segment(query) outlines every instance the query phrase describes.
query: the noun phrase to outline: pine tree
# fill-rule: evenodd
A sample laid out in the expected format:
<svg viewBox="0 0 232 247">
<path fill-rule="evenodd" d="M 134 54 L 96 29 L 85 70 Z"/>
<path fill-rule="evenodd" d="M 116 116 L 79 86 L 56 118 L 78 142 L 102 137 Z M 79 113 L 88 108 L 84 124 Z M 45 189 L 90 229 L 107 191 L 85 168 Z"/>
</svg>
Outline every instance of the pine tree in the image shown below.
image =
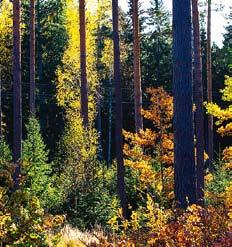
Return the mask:
<svg viewBox="0 0 232 247">
<path fill-rule="evenodd" d="M 197 199 L 199 203 L 203 203 L 204 194 L 203 189 L 204 191 L 204 122 L 203 99 L 203 94 L 202 71 L 202 60 L 201 45 L 200 34 L 199 17 L 198 4 L 198 0 L 192 0 L 192 9 L 193 21 L 194 55 L 194 96 L 196 108 L 195 118 L 196 130 L 196 155 L 197 177 Z"/>
<path fill-rule="evenodd" d="M 164 4 L 163 0 L 151 0 L 151 6 L 148 10 L 148 14 L 146 22 L 149 27 L 149 31 L 144 40 L 142 56 L 142 69 L 143 73 L 142 75 L 143 79 L 143 83 L 145 83 L 152 87 L 157 86 L 163 86 L 167 89 L 171 89 L 172 73 L 171 61 L 172 45 L 172 38 L 170 18 L 170 14 L 167 10 Z"/>
<path fill-rule="evenodd" d="M 207 94 L 208 102 L 211 103 L 212 101 L 212 57 L 211 38 L 211 8 L 212 4 L 211 0 L 208 0 L 208 7 L 207 26 Z M 213 144 L 214 140 L 213 129 L 213 117 L 214 116 L 210 115 L 208 117 L 208 141 L 207 150 L 209 158 L 209 166 L 212 171 L 213 155 L 213 150 L 214 146 Z"/>
<path fill-rule="evenodd" d="M 193 116 L 193 99 L 192 76 L 192 41 L 191 2 L 190 0 L 173 0 L 173 28 L 174 26 L 173 35 L 173 66 L 174 100 L 174 162 L 175 184 L 175 194 L 176 200 L 179 204 L 180 207 L 187 207 L 188 203 L 192 204 L 196 202 L 195 164 L 194 149 L 194 139 Z"/>
<path fill-rule="evenodd" d="M 139 132 L 142 128 L 143 130 L 143 121 L 141 112 L 142 108 L 142 100 L 141 79 L 141 75 L 140 54 L 140 40 L 139 21 L 138 4 L 138 0 L 133 0 L 133 5 L 132 9 L 133 15 L 132 13 L 133 19 L 133 50 L 134 70 L 134 92 L 135 112 L 135 128 L 136 132 Z"/>
<path fill-rule="evenodd" d="M 83 119 L 84 126 L 87 127 L 88 125 L 88 87 L 87 80 L 86 61 L 86 28 L 85 9 L 85 0 L 80 0 L 79 3 L 79 8 L 80 28 L 80 51 L 81 71 L 81 112 Z"/>
<path fill-rule="evenodd" d="M 115 87 L 116 109 L 116 129 L 115 133 L 116 143 L 116 147 L 117 169 L 117 182 L 118 192 L 123 213 L 123 216 L 126 217 L 126 203 L 125 180 L 125 170 L 123 158 L 123 151 L 122 128 L 123 115 L 122 108 L 122 103 L 121 80 L 120 55 L 119 32 L 119 19 L 118 0 L 112 0 L 112 6 L 113 26 L 113 30 L 114 52 L 114 79 Z"/>
<path fill-rule="evenodd" d="M 43 140 L 40 130 L 40 126 L 38 120 L 34 118 L 30 118 L 28 123 L 26 127 L 27 134 L 26 139 L 23 143 L 23 152 L 22 159 L 23 161 L 22 174 L 26 176 L 26 181 L 25 188 L 29 189 L 34 195 L 38 197 L 43 205 L 45 204 L 49 197 L 48 192 L 50 186 L 52 169 L 51 168 L 51 164 L 48 163 L 48 151 L 46 150 L 46 146 Z"/>
<path fill-rule="evenodd" d="M 30 0 L 30 112 L 33 116 L 35 113 L 35 0 Z"/>
<path fill-rule="evenodd" d="M 14 118 L 13 123 L 14 121 L 13 129 L 14 133 L 13 148 L 13 160 L 15 164 L 15 168 L 14 179 L 15 188 L 17 188 L 19 184 L 20 166 L 21 155 L 22 151 L 22 108 L 21 85 L 21 32 L 20 28 L 21 18 L 21 0 L 14 0 L 13 3 L 13 102 Z"/>
</svg>

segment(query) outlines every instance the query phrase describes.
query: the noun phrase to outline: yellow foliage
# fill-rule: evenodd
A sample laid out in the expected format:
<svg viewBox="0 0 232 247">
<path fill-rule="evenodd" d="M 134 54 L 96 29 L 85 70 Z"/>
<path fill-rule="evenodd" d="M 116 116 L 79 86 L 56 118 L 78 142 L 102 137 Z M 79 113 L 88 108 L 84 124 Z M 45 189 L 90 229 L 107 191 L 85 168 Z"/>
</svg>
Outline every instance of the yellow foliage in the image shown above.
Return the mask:
<svg viewBox="0 0 232 247">
<path fill-rule="evenodd" d="M 70 121 L 78 115 L 80 115 L 80 40 L 79 23 L 78 2 L 73 0 L 66 0 L 66 28 L 69 38 L 68 45 L 66 50 L 63 56 L 62 62 L 62 66 L 59 67 L 57 71 L 57 98 L 58 104 L 66 109 L 67 115 L 68 120 Z M 87 10 L 86 13 L 87 24 L 86 29 L 87 69 L 87 76 L 89 91 L 89 116 L 91 121 L 95 120 L 94 119 L 95 111 L 95 97 L 96 89 L 98 82 L 98 77 L 96 67 L 97 59 L 95 55 L 97 47 L 96 42 L 95 33 L 97 29 L 97 16 L 94 12 Z"/>
<path fill-rule="evenodd" d="M 142 111 L 145 118 L 148 119 L 152 121 L 155 127 L 159 128 L 160 130 L 164 129 L 164 130 L 169 128 L 171 127 L 171 123 L 173 116 L 173 98 L 161 87 L 159 88 L 150 88 L 146 91 L 151 95 L 150 102 L 151 100 L 151 105 L 148 110 L 144 110 Z"/>
<path fill-rule="evenodd" d="M 232 170 L 232 146 L 225 148 L 223 152 L 223 160 L 225 163 L 225 168 L 231 170 Z"/>
<path fill-rule="evenodd" d="M 64 108 L 66 120 L 66 130 L 62 142 L 64 148 L 63 152 L 66 156 L 65 165 L 65 176 L 71 177 L 70 186 L 76 188 L 90 177 L 95 176 L 94 168 L 96 162 L 97 144 L 97 140 L 98 136 L 97 131 L 93 128 L 96 114 L 97 94 L 97 89 L 100 85 L 100 81 L 97 69 L 98 61 L 97 51 L 98 47 L 96 35 L 98 31 L 99 26 L 104 25 L 109 25 L 106 21 L 102 21 L 108 13 L 110 4 L 110 0 L 100 0 L 93 4 L 91 0 L 86 0 L 86 47 L 87 69 L 88 92 L 89 110 L 88 114 L 89 118 L 89 126 L 88 131 L 83 127 L 81 115 L 80 86 L 80 41 L 79 22 L 78 1 L 72 0 L 66 0 L 65 10 L 66 22 L 66 29 L 69 37 L 67 47 L 64 53 L 61 66 L 59 66 L 56 72 L 57 76 L 56 86 L 57 88 L 57 99 L 58 105 Z M 111 67 L 112 53 L 112 42 L 106 39 L 104 50 L 102 54 L 102 59 L 104 59 L 109 72 Z"/>
<path fill-rule="evenodd" d="M 168 198 L 173 198 L 173 193 L 171 193 L 173 186 L 173 166 L 174 156 L 173 152 L 174 148 L 173 139 L 173 135 L 171 131 L 173 112 L 173 101 L 172 97 L 168 95 L 166 91 L 162 87 L 155 89 L 150 87 L 147 91 L 151 96 L 151 105 L 147 110 L 142 110 L 144 118 L 152 121 L 155 130 L 148 129 L 142 130 L 138 133 L 123 132 L 126 142 L 124 146 L 125 162 L 126 165 L 139 174 L 140 185 L 140 189 L 149 188 L 149 187 L 155 189 L 158 194 Z"/>
<path fill-rule="evenodd" d="M 6 82 L 8 82 L 8 87 L 12 86 L 11 85 L 12 79 L 12 43 L 13 35 L 12 28 L 13 24 L 12 13 L 12 1 L 8 0 L 2 0 L 4 1 L 0 1 L 0 69 L 1 79 Z"/>
<path fill-rule="evenodd" d="M 222 136 L 232 136 L 232 77 L 226 76 L 225 79 L 225 87 L 222 91 L 221 89 L 222 95 L 222 100 L 228 102 L 229 102 L 229 104 L 227 108 L 223 109 L 219 106 L 217 104 L 211 103 L 206 104 L 207 113 L 217 118 L 216 125 L 220 126 L 219 127 L 217 131 Z M 223 151 L 223 160 L 225 163 L 226 167 L 231 169 L 232 165 L 232 146 L 230 146 Z"/>
</svg>

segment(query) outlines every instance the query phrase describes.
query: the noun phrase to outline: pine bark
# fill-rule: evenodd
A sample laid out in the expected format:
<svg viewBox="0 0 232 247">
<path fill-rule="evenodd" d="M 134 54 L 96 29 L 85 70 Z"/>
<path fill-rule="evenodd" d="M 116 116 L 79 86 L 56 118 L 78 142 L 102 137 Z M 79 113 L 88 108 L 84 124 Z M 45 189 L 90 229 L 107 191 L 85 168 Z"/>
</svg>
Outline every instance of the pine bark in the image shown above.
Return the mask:
<svg viewBox="0 0 232 247">
<path fill-rule="evenodd" d="M 19 184 L 20 167 L 20 163 L 22 150 L 22 107 L 21 86 L 21 33 L 20 29 L 21 17 L 21 0 L 14 0 L 13 3 L 13 132 L 14 130 L 13 139 L 13 160 L 15 164 L 14 180 L 15 188 L 17 188 Z"/>
<path fill-rule="evenodd" d="M 207 31 L 207 94 L 208 102 L 211 103 L 212 101 L 212 60 L 211 41 L 211 0 L 208 0 L 208 4 Z M 209 166 L 210 170 L 212 170 L 213 156 L 213 150 L 214 146 L 213 144 L 214 140 L 213 131 L 213 116 L 209 115 L 208 118 L 208 146 L 207 150 L 209 158 Z"/>
<path fill-rule="evenodd" d="M 35 0 L 30 0 L 30 98 L 30 113 L 31 115 L 35 115 L 35 75 Z"/>
<path fill-rule="evenodd" d="M 86 27 L 85 8 L 85 0 L 80 0 L 79 3 L 79 16 L 80 24 L 79 22 L 80 28 L 80 51 L 81 71 L 81 113 L 83 120 L 84 125 L 87 129 L 88 125 L 88 88 L 87 77 L 86 58 Z"/>
<path fill-rule="evenodd" d="M 175 197 L 178 204 L 181 208 L 186 208 L 188 204 L 196 203 L 196 187 L 195 166 L 194 143 L 193 111 L 193 95 L 192 60 L 192 33 L 191 10 L 191 0 L 173 0 L 173 77 L 174 89 L 173 87 L 174 99 L 174 163 L 175 185 Z"/>
<path fill-rule="evenodd" d="M 42 45 L 41 28 L 41 11 L 42 13 L 40 2 L 42 0 L 37 0 L 36 8 L 37 12 L 37 44 L 38 62 L 38 81 L 41 82 L 42 82 L 43 70 L 43 66 L 42 49 Z"/>
<path fill-rule="evenodd" d="M 110 72 L 109 89 L 109 118 L 108 125 L 109 123 L 108 132 L 108 147 L 107 164 L 109 168 L 111 164 L 111 157 L 112 141 L 112 102 L 113 98 L 112 100 L 113 95 L 112 90 L 112 75 Z"/>
<path fill-rule="evenodd" d="M 203 93 L 202 70 L 202 58 L 201 45 L 200 34 L 199 19 L 198 0 L 192 0 L 192 13 L 193 19 L 194 53 L 194 88 L 195 94 L 194 94 L 196 109 L 195 116 L 196 150 L 196 159 L 197 181 L 197 198 L 198 204 L 203 204 L 204 200 L 204 121 L 203 98 Z"/>
<path fill-rule="evenodd" d="M 112 0 L 112 6 L 113 26 L 113 30 L 114 52 L 114 79 L 115 87 L 116 109 L 116 133 L 115 139 L 116 137 L 116 147 L 117 169 L 117 182 L 118 194 L 120 199 L 121 207 L 123 212 L 123 216 L 126 217 L 126 203 L 125 180 L 125 170 L 123 158 L 123 149 L 122 126 L 123 117 L 122 106 L 122 101 L 121 82 L 120 59 L 120 55 L 119 32 L 119 19 L 118 0 Z"/>
<path fill-rule="evenodd" d="M 135 129 L 137 133 L 142 129 L 143 129 L 143 120 L 141 112 L 142 110 L 142 100 L 141 79 L 141 74 L 140 53 L 140 40 L 139 23 L 138 2 L 138 0 L 133 0 L 132 10 L 133 14 L 133 54 L 134 74 L 134 97 L 135 117 Z"/>
</svg>

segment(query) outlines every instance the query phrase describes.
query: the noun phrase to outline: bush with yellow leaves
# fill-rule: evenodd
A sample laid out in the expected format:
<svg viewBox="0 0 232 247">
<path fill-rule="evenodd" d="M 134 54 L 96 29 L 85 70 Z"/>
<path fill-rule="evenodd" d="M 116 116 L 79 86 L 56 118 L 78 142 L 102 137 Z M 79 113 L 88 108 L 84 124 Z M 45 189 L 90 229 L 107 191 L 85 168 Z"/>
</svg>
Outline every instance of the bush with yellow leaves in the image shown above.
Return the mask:
<svg viewBox="0 0 232 247">
<path fill-rule="evenodd" d="M 227 202 L 225 198 L 225 194 L 228 188 L 231 188 L 232 180 L 231 181 L 232 169 L 232 145 L 224 149 L 222 154 L 222 158 L 220 161 L 215 163 L 215 173 L 206 175 L 206 187 L 207 189 L 206 194 L 206 198 L 208 202 L 214 205 L 221 205 L 219 204 L 227 205 Z M 225 89 L 221 90 L 222 94 L 222 100 L 228 103 L 228 108 L 223 109 L 214 103 L 210 103 L 206 104 L 207 112 L 216 118 L 217 120 L 215 123 L 218 128 L 217 132 L 223 137 L 226 136 L 232 136 L 232 103 L 231 105 L 232 99 L 232 77 L 226 76 L 225 79 Z"/>
<path fill-rule="evenodd" d="M 13 191 L 13 184 L 12 175 L 14 171 L 14 164 L 6 164 L 0 167 L 0 240 L 1 246 L 48 246 L 53 244 L 55 245 L 59 238 L 59 234 L 54 234 L 49 245 L 48 239 L 48 235 L 49 231 L 54 230 L 60 227 L 63 222 L 63 216 L 53 216 L 45 214 L 44 210 L 41 208 L 39 200 L 34 196 L 33 196 L 21 186 L 17 190 Z"/>
<path fill-rule="evenodd" d="M 225 79 L 225 87 L 222 91 L 221 89 L 222 96 L 222 100 L 227 103 L 228 103 L 228 107 L 224 109 L 221 108 L 221 107 L 214 103 L 210 103 L 206 104 L 207 112 L 218 120 L 214 123 L 219 127 L 217 131 L 222 137 L 227 136 L 232 136 L 232 77 L 226 76 Z M 232 146 L 231 146 L 227 148 L 226 148 L 223 153 L 223 161 L 227 164 L 225 164 L 228 168 L 232 169 Z"/>
<path fill-rule="evenodd" d="M 191 205 L 186 210 L 176 209 L 173 198 L 173 137 L 171 132 L 172 110 L 172 98 L 161 88 L 157 89 L 148 89 L 152 95 L 151 99 L 152 103 L 150 107 L 147 111 L 143 111 L 144 117 L 152 121 L 154 126 L 152 131 L 151 129 L 142 130 L 138 133 L 131 133 L 124 131 L 126 143 L 124 147 L 125 161 L 126 166 L 132 171 L 132 177 L 137 176 L 137 183 L 135 186 L 142 199 L 135 207 L 130 208 L 131 212 L 129 219 L 123 219 L 121 209 L 110 219 L 109 223 L 114 233 L 114 237 L 112 243 L 118 246 L 165 246 L 170 247 L 181 246 L 232 246 L 231 223 L 232 211 L 232 188 L 230 168 L 231 162 L 230 147 L 224 150 L 222 161 L 217 162 L 217 172 L 207 174 L 205 178 L 206 182 L 206 205 L 203 207 L 196 205 Z M 224 132 L 228 134 L 228 126 L 223 128 Z M 226 95 L 227 100 L 229 90 L 225 89 Z M 228 121 L 228 112 L 223 117 L 224 121 L 226 116 Z"/>
<path fill-rule="evenodd" d="M 132 212 L 130 220 L 123 219 L 120 212 L 109 222 L 117 233 L 121 232 L 121 235 L 115 235 L 114 242 L 117 246 L 124 241 L 125 245 L 119 245 L 122 246 L 161 246 L 165 247 L 188 246 L 215 246 L 226 247 L 232 245 L 231 226 L 231 207 L 226 207 L 222 206 L 216 208 L 212 206 L 204 207 L 193 205 L 187 208 L 187 210 L 165 209 L 161 208 L 159 205 L 154 203 L 151 197 L 148 196 L 147 204 L 146 208 L 141 209 L 137 212 Z M 231 199 L 231 189 L 226 196 Z"/>
<path fill-rule="evenodd" d="M 146 91 L 151 95 L 151 106 L 146 110 L 141 110 L 145 119 L 152 121 L 153 125 L 153 129 L 148 129 L 142 130 L 138 133 L 132 133 L 124 131 L 124 136 L 126 142 L 124 146 L 125 164 L 128 168 L 132 170 L 133 174 L 137 176 L 138 180 L 136 187 L 137 187 L 137 191 L 143 198 L 147 191 L 160 202 L 164 204 L 170 203 L 170 200 L 174 198 L 173 189 L 173 164 L 174 158 L 173 149 L 174 149 L 172 128 L 173 108 L 173 98 L 161 87 L 159 88 L 150 88 Z"/>
</svg>

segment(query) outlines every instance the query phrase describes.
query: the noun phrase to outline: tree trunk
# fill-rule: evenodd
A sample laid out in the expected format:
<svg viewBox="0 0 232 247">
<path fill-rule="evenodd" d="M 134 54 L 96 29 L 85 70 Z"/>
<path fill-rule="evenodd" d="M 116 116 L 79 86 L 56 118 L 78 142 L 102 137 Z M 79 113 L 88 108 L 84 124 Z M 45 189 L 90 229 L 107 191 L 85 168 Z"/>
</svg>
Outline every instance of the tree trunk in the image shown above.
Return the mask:
<svg viewBox="0 0 232 247">
<path fill-rule="evenodd" d="M 204 121 L 203 98 L 203 94 L 202 71 L 202 60 L 201 43 L 200 36 L 199 17 L 198 4 L 198 0 L 192 0 L 192 7 L 193 25 L 194 47 L 194 83 L 195 99 L 196 111 L 195 115 L 196 133 L 196 153 L 197 187 L 197 200 L 199 204 L 203 204 L 204 198 Z"/>
<path fill-rule="evenodd" d="M 212 103 L 212 68 L 211 41 L 211 0 L 208 0 L 208 15 L 207 20 L 208 18 L 207 27 L 207 90 L 208 102 Z M 209 158 L 209 166 L 210 170 L 212 170 L 213 156 L 213 150 L 214 146 L 213 143 L 214 139 L 213 134 L 213 116 L 208 115 L 208 146 L 207 150 Z"/>
<path fill-rule="evenodd" d="M 173 67 L 174 99 L 174 162 L 175 184 L 175 198 L 180 207 L 185 208 L 189 204 L 196 203 L 196 189 L 195 166 L 194 143 L 193 112 L 193 90 L 192 86 L 193 82 L 192 77 L 192 41 L 191 8 L 191 4 L 190 0 L 173 0 Z"/>
<path fill-rule="evenodd" d="M 109 119 L 108 136 L 108 151 L 107 160 L 108 168 L 111 164 L 111 156 L 112 140 L 112 95 L 113 97 L 112 92 L 112 75 L 110 72 L 110 76 L 109 93 Z"/>
<path fill-rule="evenodd" d="M 79 5 L 80 31 L 80 51 L 81 71 L 81 113 L 83 120 L 84 125 L 87 129 L 88 125 L 88 89 L 87 78 L 86 59 L 86 30 L 85 11 L 85 0 L 81 0 L 79 1 Z"/>
<path fill-rule="evenodd" d="M 134 89 L 135 115 L 135 128 L 136 132 L 139 132 L 142 128 L 143 130 L 143 121 L 141 112 L 142 108 L 142 99 L 141 80 L 141 76 L 140 55 L 140 44 L 139 23 L 138 4 L 138 0 L 133 0 L 133 28 L 133 37 L 134 35 L 133 42 L 133 53 L 134 73 Z"/>
<path fill-rule="evenodd" d="M 97 119 L 97 128 L 99 137 L 98 138 L 98 158 L 101 162 L 103 159 L 103 151 L 102 136 L 102 112 L 101 103 L 99 99 L 98 105 L 98 109 L 97 112 L 98 110 Z"/>
<path fill-rule="evenodd" d="M 31 0 L 30 3 L 30 98 L 30 113 L 31 115 L 35 115 L 35 0 Z"/>
<path fill-rule="evenodd" d="M 20 11 L 21 7 L 21 3 L 20 0 L 14 0 L 13 3 L 13 113 L 13 129 L 14 133 L 13 148 L 13 160 L 15 164 L 14 181 L 14 186 L 16 189 L 19 185 L 20 165 L 22 147 L 21 143 L 22 137 L 22 109 L 21 86 L 21 33 L 20 29 L 21 15 Z"/>
<path fill-rule="evenodd" d="M 103 159 L 103 151 L 102 132 L 102 119 L 101 94 L 101 86 L 100 84 L 97 90 L 97 122 L 98 138 L 98 158 L 101 162 Z M 101 48 L 101 36 L 100 23 L 100 19 L 98 15 L 98 19 L 97 36 L 97 64 L 96 66 L 98 72 L 100 69 Z M 98 8 L 99 6 L 99 0 L 98 1 Z"/>
<path fill-rule="evenodd" d="M 113 26 L 113 30 L 114 52 L 114 78 L 115 86 L 116 108 L 116 137 L 115 135 L 116 141 L 116 147 L 117 169 L 117 182 L 118 192 L 120 200 L 121 206 L 123 212 L 123 216 L 126 217 L 126 200 L 125 183 L 124 178 L 125 174 L 125 170 L 123 158 L 123 149 L 122 126 L 123 115 L 122 110 L 122 101 L 121 82 L 120 59 L 120 55 L 119 32 L 119 17 L 118 4 L 118 0 L 112 0 L 112 6 Z"/>
<path fill-rule="evenodd" d="M 37 6 L 36 4 L 37 12 L 37 44 L 38 60 L 38 78 L 39 82 L 42 82 L 43 64 L 42 53 L 42 49 L 41 32 L 41 18 L 40 11 L 41 13 L 40 6 L 40 1 L 42 0 L 37 0 Z"/>
</svg>

